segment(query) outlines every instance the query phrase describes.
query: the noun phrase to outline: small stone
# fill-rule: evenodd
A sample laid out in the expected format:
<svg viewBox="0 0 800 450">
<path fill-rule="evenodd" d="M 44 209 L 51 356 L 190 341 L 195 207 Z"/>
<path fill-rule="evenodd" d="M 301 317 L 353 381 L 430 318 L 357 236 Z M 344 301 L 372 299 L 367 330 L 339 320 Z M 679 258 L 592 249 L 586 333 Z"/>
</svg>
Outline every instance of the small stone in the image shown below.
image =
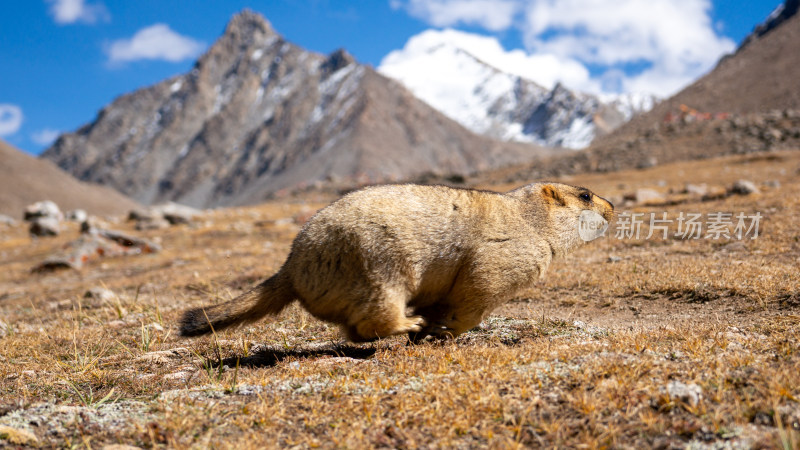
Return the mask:
<svg viewBox="0 0 800 450">
<path fill-rule="evenodd" d="M 16 445 L 23 445 L 38 446 L 38 439 L 32 432 L 25 430 L 4 425 L 0 425 L 0 438 Z"/>
<path fill-rule="evenodd" d="M 102 447 L 101 446 L 101 450 L 142 450 L 141 447 L 131 446 L 132 445 L 118 444 L 109 444 L 111 445 L 106 445 Z"/>
<path fill-rule="evenodd" d="M 739 241 L 733 241 L 721 247 L 721 250 L 727 252 L 736 252 L 747 251 L 747 247 L 743 242 Z"/>
<path fill-rule="evenodd" d="M 653 167 L 658 165 L 658 161 L 656 157 L 651 156 L 642 161 L 640 161 L 638 165 L 637 163 L 637 168 L 641 169 Z"/>
<path fill-rule="evenodd" d="M 39 217 L 34 219 L 33 218 L 29 231 L 31 235 L 40 237 L 49 236 L 57 236 L 60 232 L 60 228 L 59 219 L 52 217 Z"/>
<path fill-rule="evenodd" d="M 112 320 L 106 324 L 107 327 L 113 329 L 121 328 L 127 326 L 127 323 L 121 320 Z"/>
<path fill-rule="evenodd" d="M 781 184 L 779 180 L 769 180 L 765 182 L 764 183 L 765 186 L 770 188 L 779 189 L 781 186 Z"/>
<path fill-rule="evenodd" d="M 161 351 L 157 351 L 146 353 L 138 357 L 137 361 L 147 362 L 157 364 L 165 364 L 171 360 L 180 358 L 189 354 L 190 352 L 186 347 L 179 347 L 173 349 Z"/>
<path fill-rule="evenodd" d="M 350 357 L 332 357 L 330 358 L 326 358 L 315 360 L 310 362 L 310 365 L 312 365 L 323 368 L 332 368 L 333 366 L 344 365 L 355 365 L 367 362 L 367 360 L 354 358 Z"/>
<path fill-rule="evenodd" d="M 84 222 L 88 219 L 88 215 L 86 211 L 81 209 L 70 210 L 66 215 L 66 219 L 71 221 L 80 223 Z"/>
<path fill-rule="evenodd" d="M 137 221 L 135 226 L 136 230 L 140 231 L 151 230 L 163 229 L 169 227 L 170 223 L 169 221 L 161 217 L 157 217 L 159 218 L 154 218 L 141 220 Z"/>
<path fill-rule="evenodd" d="M 664 196 L 659 192 L 652 189 L 643 188 L 637 190 L 635 194 L 635 202 L 642 205 L 663 203 L 665 200 Z"/>
<path fill-rule="evenodd" d="M 188 224 L 193 220 L 195 216 L 199 215 L 201 211 L 191 207 L 171 202 L 153 207 L 153 210 L 159 214 L 171 224 L 173 225 L 178 224 Z"/>
<path fill-rule="evenodd" d="M 133 221 L 152 220 L 162 218 L 161 214 L 156 212 L 152 210 L 145 210 L 138 209 L 129 211 L 128 220 Z"/>
<path fill-rule="evenodd" d="M 112 291 L 106 288 L 100 287 L 93 287 L 84 293 L 83 297 L 85 298 L 97 300 L 103 302 L 107 302 L 113 300 L 116 296 Z"/>
<path fill-rule="evenodd" d="M 708 192 L 708 187 L 706 183 L 698 184 L 693 184 L 689 183 L 691 184 L 686 184 L 685 188 L 685 192 L 688 194 L 699 196 L 701 197 L 706 195 Z"/>
<path fill-rule="evenodd" d="M 621 261 L 622 259 L 621 257 L 615 256 L 609 256 L 608 258 L 608 262 L 612 263 L 616 263 Z"/>
<path fill-rule="evenodd" d="M 163 376 L 163 380 L 174 381 L 184 381 L 190 378 L 194 374 L 188 371 L 179 371 L 173 373 L 167 374 Z"/>
<path fill-rule="evenodd" d="M 0 214 L 0 224 L 2 224 L 8 226 L 13 226 L 17 223 L 16 222 L 12 217 L 6 215 Z"/>
<path fill-rule="evenodd" d="M 701 388 L 696 384 L 686 384 L 676 380 L 671 380 L 666 387 L 666 391 L 670 398 L 670 399 L 684 402 L 693 407 L 695 407 L 703 397 Z"/>
<path fill-rule="evenodd" d="M 757 194 L 761 192 L 756 185 L 751 181 L 742 179 L 735 182 L 730 190 L 731 193 L 741 195 Z"/>
</svg>

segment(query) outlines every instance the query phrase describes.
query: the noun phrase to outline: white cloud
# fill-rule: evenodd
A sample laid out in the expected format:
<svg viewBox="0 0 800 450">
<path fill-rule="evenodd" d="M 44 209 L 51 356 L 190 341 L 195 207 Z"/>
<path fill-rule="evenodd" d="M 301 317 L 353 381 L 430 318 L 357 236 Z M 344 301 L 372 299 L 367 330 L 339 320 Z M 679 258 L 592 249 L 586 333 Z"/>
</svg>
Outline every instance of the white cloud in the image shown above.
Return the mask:
<svg viewBox="0 0 800 450">
<path fill-rule="evenodd" d="M 525 13 L 524 37 L 527 48 L 534 52 L 551 53 L 612 69 L 634 64 L 648 66 L 637 73 L 627 72 L 622 84 L 625 91 L 646 90 L 664 95 L 673 93 L 709 69 L 723 54 L 735 49 L 734 41 L 718 35 L 710 18 L 711 2 L 707 0 L 538 0 L 531 3 Z"/>
<path fill-rule="evenodd" d="M 35 143 L 42 146 L 46 146 L 51 144 L 60 136 L 61 132 L 57 130 L 45 128 L 39 131 L 35 132 L 31 134 L 31 140 Z"/>
<path fill-rule="evenodd" d="M 533 81 L 550 89 L 559 81 L 567 85 L 588 90 L 594 86 L 588 70 L 580 63 L 573 59 L 560 57 L 553 54 L 531 54 L 519 49 L 506 51 L 495 37 L 478 35 L 450 29 L 443 30 L 428 30 L 410 38 L 403 49 L 390 52 L 381 62 L 379 70 L 392 74 L 394 70 L 408 72 L 406 65 L 423 63 L 426 67 L 435 67 L 437 55 L 436 49 L 445 45 L 463 50 L 480 60 L 504 72 L 514 74 Z M 437 77 L 435 76 L 458 77 L 458 73 L 433 73 L 431 69 L 427 71 L 420 69 L 420 76 Z M 438 72 L 442 72 L 446 68 L 439 68 Z"/>
<path fill-rule="evenodd" d="M 89 4 L 84 2 L 84 0 L 46 0 L 51 4 L 50 8 L 50 12 L 56 22 L 60 24 L 70 24 L 78 22 L 92 24 L 101 21 L 108 21 L 110 16 L 104 4 L 100 2 Z"/>
<path fill-rule="evenodd" d="M 390 4 L 395 9 L 404 9 L 411 15 L 438 27 L 448 27 L 460 24 L 477 25 L 492 31 L 499 31 L 510 27 L 519 10 L 519 6 L 517 0 L 409 0 L 405 1 L 397 0 L 391 0 Z"/>
<path fill-rule="evenodd" d="M 146 59 L 171 61 L 175 62 L 196 57 L 204 50 L 206 44 L 179 34 L 172 30 L 165 24 L 155 24 L 137 31 L 131 39 L 121 39 L 113 42 L 106 48 L 110 63 L 118 63 Z"/>
<path fill-rule="evenodd" d="M 543 79 L 558 79 L 568 86 L 597 93 L 618 89 L 628 92 L 646 91 L 665 97 L 672 94 L 710 69 L 721 56 L 735 48 L 734 42 L 718 34 L 710 16 L 711 0 L 437 0 L 429 2 L 418 0 L 392 0 L 393 5 L 438 27 L 461 24 L 477 25 L 494 32 L 517 28 L 520 32 L 527 51 L 515 50 L 497 57 L 512 65 L 538 71 L 543 74 L 526 76 L 546 85 Z M 575 64 L 582 66 L 586 74 L 591 66 L 594 70 L 590 79 L 584 79 Z"/>
<path fill-rule="evenodd" d="M 11 104 L 0 104 L 0 136 L 8 136 L 17 132 L 21 126 L 23 121 L 23 114 L 21 109 L 19 106 Z"/>
</svg>

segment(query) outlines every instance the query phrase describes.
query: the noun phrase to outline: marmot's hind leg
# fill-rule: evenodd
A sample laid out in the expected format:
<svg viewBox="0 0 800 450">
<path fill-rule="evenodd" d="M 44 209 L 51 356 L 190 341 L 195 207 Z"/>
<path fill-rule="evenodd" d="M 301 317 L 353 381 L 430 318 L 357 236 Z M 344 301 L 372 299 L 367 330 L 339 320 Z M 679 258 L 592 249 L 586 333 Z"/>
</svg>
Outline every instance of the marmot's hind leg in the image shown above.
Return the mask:
<svg viewBox="0 0 800 450">
<path fill-rule="evenodd" d="M 385 288 L 366 304 L 359 316 L 354 318 L 343 328 L 349 339 L 354 342 L 365 342 L 395 335 L 421 331 L 426 321 L 420 316 L 406 317 L 406 307 L 408 295 L 404 289 Z"/>
<path fill-rule="evenodd" d="M 426 319 L 426 324 L 419 332 L 410 332 L 409 337 L 412 342 L 420 342 L 429 336 L 435 339 L 452 339 L 469 330 L 479 325 L 487 310 L 480 308 L 453 307 L 445 304 L 440 304 L 425 310 L 418 311 Z"/>
</svg>

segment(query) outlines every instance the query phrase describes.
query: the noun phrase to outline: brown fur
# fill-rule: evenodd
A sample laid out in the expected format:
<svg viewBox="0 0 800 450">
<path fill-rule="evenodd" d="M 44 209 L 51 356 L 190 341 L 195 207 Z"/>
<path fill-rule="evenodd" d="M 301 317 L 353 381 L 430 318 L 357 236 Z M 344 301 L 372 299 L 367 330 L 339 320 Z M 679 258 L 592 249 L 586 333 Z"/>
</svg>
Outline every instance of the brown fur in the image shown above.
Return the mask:
<svg viewBox="0 0 800 450">
<path fill-rule="evenodd" d="M 364 341 L 406 333 L 416 340 L 428 336 L 456 336 L 477 325 L 489 312 L 541 278 L 554 257 L 564 255 L 582 243 L 578 233 L 578 216 L 582 210 L 592 209 L 610 221 L 613 210 L 611 203 L 583 188 L 554 183 L 540 183 L 524 186 L 506 194 L 441 186 L 395 185 L 375 186 L 351 193 L 318 212 L 303 228 L 293 242 L 291 253 L 278 273 L 243 295 L 223 304 L 188 311 L 183 318 L 181 331 L 184 336 L 194 336 L 257 320 L 267 314 L 276 314 L 296 299 L 315 317 L 340 325 L 350 341 Z"/>
</svg>

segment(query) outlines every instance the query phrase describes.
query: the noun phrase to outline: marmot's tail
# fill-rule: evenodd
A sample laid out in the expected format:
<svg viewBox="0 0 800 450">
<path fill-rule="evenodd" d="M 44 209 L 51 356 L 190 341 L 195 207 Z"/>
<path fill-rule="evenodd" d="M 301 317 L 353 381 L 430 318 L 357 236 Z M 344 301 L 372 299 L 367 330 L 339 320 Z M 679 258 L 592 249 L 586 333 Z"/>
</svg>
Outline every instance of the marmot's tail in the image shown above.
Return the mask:
<svg viewBox="0 0 800 450">
<path fill-rule="evenodd" d="M 227 302 L 212 306 L 197 308 L 186 311 L 181 321 L 180 332 L 182 336 L 197 336 L 239 325 L 255 321 L 268 314 L 277 314 L 297 297 L 288 278 L 281 270 L 278 273 L 247 292 Z"/>
</svg>

